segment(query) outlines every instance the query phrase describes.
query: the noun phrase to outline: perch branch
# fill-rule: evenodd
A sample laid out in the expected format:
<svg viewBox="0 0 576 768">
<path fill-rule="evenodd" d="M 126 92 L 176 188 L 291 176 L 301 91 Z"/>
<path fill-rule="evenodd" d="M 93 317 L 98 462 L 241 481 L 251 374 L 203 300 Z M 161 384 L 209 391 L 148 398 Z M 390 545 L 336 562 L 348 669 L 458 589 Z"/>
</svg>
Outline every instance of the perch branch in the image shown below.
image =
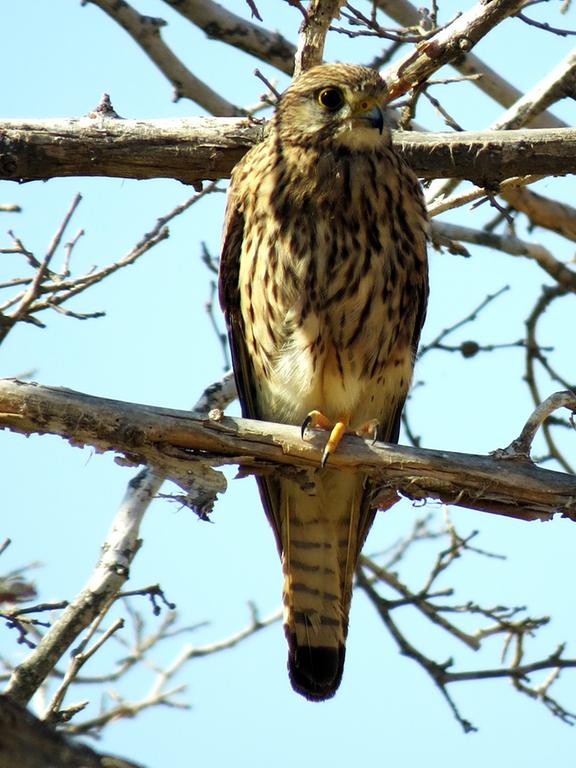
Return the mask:
<svg viewBox="0 0 576 768">
<path fill-rule="evenodd" d="M 110 605 L 117 597 L 128 577 L 129 567 L 139 546 L 139 535 L 140 525 L 147 508 L 166 476 L 151 468 L 147 468 L 130 481 L 123 501 L 114 518 L 111 528 L 103 545 L 101 558 L 88 582 L 73 601 L 67 605 L 60 618 L 52 626 L 33 651 L 12 673 L 6 692 L 19 702 L 26 703 L 65 651 L 90 624 L 96 627 Z M 195 413 L 226 405 L 231 398 L 233 390 L 232 375 L 228 374 L 221 382 L 217 382 L 204 391 L 195 406 Z M 50 711 L 53 716 L 61 701 L 56 700 Z M 70 684 L 67 677 L 66 687 Z M 85 654 L 80 661 L 85 661 Z"/>
<path fill-rule="evenodd" d="M 104 176 L 140 179 L 173 178 L 189 184 L 205 179 L 226 178 L 247 150 L 263 136 L 264 125 L 249 119 L 221 118 L 164 119 L 145 121 L 85 117 L 66 119 L 0 120 L 0 179 L 16 181 L 44 180 L 54 177 L 83 176 Z M 419 176 L 426 178 L 448 177 L 472 180 L 480 186 L 495 187 L 500 180 L 527 174 L 548 175 L 563 175 L 576 172 L 576 128 L 531 130 L 440 133 L 392 132 L 393 141 L 400 153 Z"/>
<path fill-rule="evenodd" d="M 0 425 L 23 434 L 56 434 L 76 445 L 91 445 L 98 451 L 114 451 L 123 455 L 122 463 L 149 463 L 186 490 L 192 473 L 205 476 L 212 465 L 235 463 L 252 472 L 282 471 L 304 475 L 318 470 L 324 440 L 315 437 L 303 442 L 298 427 L 222 417 L 220 410 L 203 420 L 188 412 L 158 408 L 93 397 L 68 390 L 2 379 L 0 383 Z M 548 520 L 557 512 L 576 520 L 576 480 L 573 475 L 541 469 L 527 460 L 505 461 L 495 457 L 377 444 L 373 446 L 350 435 L 331 459 L 333 466 L 343 471 L 359 471 L 375 477 L 382 488 L 380 501 L 389 500 L 392 491 L 416 500 L 435 499 L 448 503 L 526 520 Z M 217 493 L 223 489 L 213 480 Z"/>
</svg>

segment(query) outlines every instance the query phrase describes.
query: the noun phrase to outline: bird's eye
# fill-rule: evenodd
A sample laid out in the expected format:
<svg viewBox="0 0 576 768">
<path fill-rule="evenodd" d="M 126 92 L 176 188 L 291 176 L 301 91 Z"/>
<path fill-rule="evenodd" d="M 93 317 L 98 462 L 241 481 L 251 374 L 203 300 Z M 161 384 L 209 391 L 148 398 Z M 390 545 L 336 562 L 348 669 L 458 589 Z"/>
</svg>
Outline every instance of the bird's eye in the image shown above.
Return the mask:
<svg viewBox="0 0 576 768">
<path fill-rule="evenodd" d="M 334 112 L 340 109 L 344 103 L 344 96 L 342 92 L 339 88 L 331 87 L 322 89 L 318 94 L 317 99 L 319 104 L 329 111 Z"/>
</svg>

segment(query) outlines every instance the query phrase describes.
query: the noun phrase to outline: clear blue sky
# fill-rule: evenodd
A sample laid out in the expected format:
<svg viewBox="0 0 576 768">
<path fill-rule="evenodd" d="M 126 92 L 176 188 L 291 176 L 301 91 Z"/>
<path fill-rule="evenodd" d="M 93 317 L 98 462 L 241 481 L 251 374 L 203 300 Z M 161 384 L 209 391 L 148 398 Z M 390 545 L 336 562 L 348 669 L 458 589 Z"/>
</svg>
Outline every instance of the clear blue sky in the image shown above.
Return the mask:
<svg viewBox="0 0 576 768">
<path fill-rule="evenodd" d="M 514 692 L 507 682 L 465 683 L 452 695 L 481 732 L 464 737 L 439 693 L 416 665 L 400 656 L 366 600 L 358 594 L 353 607 L 344 682 L 334 701 L 310 705 L 291 691 L 285 669 L 286 647 L 279 623 L 234 650 L 189 664 L 177 680 L 187 685 L 188 711 L 161 709 L 109 726 L 97 748 L 140 760 L 150 768 L 185 767 L 194 761 L 215 765 L 313 764 L 430 765 L 484 767 L 486 763 L 573 766 L 574 731 Z M 76 300 L 71 307 L 80 313 L 105 309 L 105 318 L 81 322 L 54 314 L 44 316 L 46 330 L 21 325 L 1 348 L 0 376 L 16 376 L 34 369 L 34 380 L 103 396 L 178 408 L 191 406 L 205 386 L 221 375 L 223 362 L 204 308 L 211 278 L 200 259 L 202 241 L 217 254 L 225 196 L 217 194 L 171 224 L 171 238 L 134 265 Z M 107 91 L 118 114 L 128 118 L 176 117 L 202 114 L 191 102 L 172 103 L 170 85 L 120 29 L 97 8 L 74 2 L 19 1 L 2 3 L 2 117 L 83 116 Z M 248 622 L 247 601 L 254 601 L 264 616 L 279 604 L 281 567 L 251 479 L 235 480 L 229 471 L 229 491 L 218 504 L 210 526 L 165 500 L 153 503 L 143 526 L 144 545 L 132 571 L 132 588 L 158 582 L 178 607 L 183 627 L 209 621 L 209 626 L 163 645 L 155 656 L 157 663 L 170 663 L 184 641 L 201 644 L 222 639 Z M 42 560 L 35 574 L 42 601 L 72 598 L 91 572 L 101 542 L 133 471 L 114 464 L 112 457 L 74 448 L 55 438 L 25 438 L 2 432 L 0 436 L 0 536 L 14 539 L 0 570 Z M 527 525 L 458 508 L 452 518 L 462 533 L 480 529 L 479 547 L 510 555 L 505 561 L 470 556 L 453 568 L 444 580 L 461 598 L 528 606 L 533 614 L 555 616 L 534 646 L 533 657 L 545 655 L 566 638 L 575 654 L 573 527 L 563 521 Z M 193 193 L 191 189 L 170 181 L 134 182 L 117 179 L 60 179 L 20 186 L 2 182 L 0 201 L 21 204 L 22 214 L 0 213 L 0 248 L 10 243 L 10 228 L 40 257 L 77 190 L 84 196 L 69 233 L 85 230 L 72 262 L 76 272 L 117 259 L 151 228 L 157 218 Z M 437 351 L 425 358 L 415 377 L 427 381 L 413 396 L 409 417 L 424 446 L 482 453 L 507 444 L 518 433 L 531 405 L 521 381 L 522 352 L 508 349 L 468 360 Z M 510 283 L 511 291 L 493 304 L 476 324 L 453 338 L 487 343 L 510 342 L 522 337 L 524 320 L 546 278 L 534 265 L 502 254 L 471 248 L 472 260 L 431 252 L 431 301 L 423 342 L 464 316 L 487 295 Z M 272 69 L 210 41 L 157 0 L 140 1 L 138 10 L 170 21 L 163 33 L 193 72 L 238 104 L 254 104 L 264 88 L 251 72 L 258 65 L 269 78 L 278 76 Z M 570 50 L 574 40 L 548 36 L 509 20 L 475 51 L 522 90 L 532 87 Z M 407 613 L 403 623 L 415 644 L 441 661 L 454 654 L 463 669 L 499 663 L 496 642 L 481 657 L 468 653 Z M 476 95 L 469 84 L 455 84 L 436 93 L 465 129 L 482 129 L 502 112 L 500 107 Z M 542 343 L 557 346 L 556 362 L 571 377 L 573 302 L 565 299 L 544 325 Z M 377 521 L 366 548 L 371 552 L 386 548 L 425 511 L 405 504 Z M 299 13 L 283 3 L 260 2 L 265 24 L 293 38 Z M 333 35 L 327 58 L 369 61 L 375 48 L 367 41 L 351 43 Z M 424 547 L 412 555 L 401 576 L 415 587 L 433 553 Z M 519 233 L 552 249 L 559 259 L 570 260 L 574 249 L 546 233 Z M 542 182 L 541 193 L 574 201 L 574 178 Z M 563 703 L 576 711 L 575 679 L 566 673 L 557 690 Z M 141 696 L 153 678 L 138 673 L 121 690 L 128 699 Z M 446 219 L 479 227 L 489 214 L 460 210 Z M 0 633 L 0 653 L 16 658 L 23 653 L 11 632 Z M 0 279 L 20 274 L 24 266 L 13 256 L 1 256 Z M 552 3 L 546 9 L 553 24 L 574 27 L 574 11 L 561 18 Z M 573 125 L 575 108 L 571 100 L 553 110 Z M 417 118 L 438 131 L 443 125 L 431 112 Z M 440 3 L 446 21 L 460 4 Z M 153 628 L 157 624 L 143 599 L 139 606 Z M 226 1 L 226 6 L 247 14 L 244 4 Z M 574 438 L 564 444 L 574 457 Z"/>
</svg>

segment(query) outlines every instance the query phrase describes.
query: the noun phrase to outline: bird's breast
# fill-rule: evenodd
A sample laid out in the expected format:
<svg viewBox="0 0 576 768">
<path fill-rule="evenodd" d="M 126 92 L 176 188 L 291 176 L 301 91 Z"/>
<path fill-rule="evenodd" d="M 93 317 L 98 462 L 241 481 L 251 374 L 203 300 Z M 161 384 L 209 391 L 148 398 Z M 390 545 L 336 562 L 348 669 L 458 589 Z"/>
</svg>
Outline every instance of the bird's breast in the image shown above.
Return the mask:
<svg viewBox="0 0 576 768">
<path fill-rule="evenodd" d="M 321 188 L 314 188 L 313 182 L 298 186 L 298 194 L 290 194 L 290 177 L 285 173 L 268 176 L 253 207 L 246 210 L 247 227 L 252 236 L 244 240 L 240 268 L 241 309 L 246 321 L 246 342 L 259 382 L 259 407 L 263 418 L 299 423 L 311 409 L 320 409 L 333 421 L 348 413 L 356 421 L 369 420 L 387 407 L 385 401 L 391 392 L 404 394 L 410 382 L 412 365 L 411 338 L 414 327 L 416 308 L 412 298 L 414 261 L 424 248 L 424 236 L 417 210 L 405 210 L 396 175 L 381 176 L 371 159 L 364 159 L 358 167 L 341 164 L 330 185 L 323 172 Z M 418 234 L 416 241 L 406 230 Z"/>
</svg>

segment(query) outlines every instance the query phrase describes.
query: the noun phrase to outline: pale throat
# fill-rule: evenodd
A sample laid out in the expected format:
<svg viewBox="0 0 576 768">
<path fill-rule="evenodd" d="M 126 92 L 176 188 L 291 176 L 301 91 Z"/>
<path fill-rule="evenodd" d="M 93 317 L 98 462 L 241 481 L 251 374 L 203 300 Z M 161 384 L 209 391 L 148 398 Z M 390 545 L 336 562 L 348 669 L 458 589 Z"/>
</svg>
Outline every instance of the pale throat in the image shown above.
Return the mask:
<svg viewBox="0 0 576 768">
<path fill-rule="evenodd" d="M 354 151 L 371 151 L 380 147 L 387 143 L 390 134 L 386 131 L 382 134 L 375 128 L 367 126 L 364 122 L 356 121 L 349 121 L 341 127 L 334 138 L 334 143 Z"/>
</svg>

